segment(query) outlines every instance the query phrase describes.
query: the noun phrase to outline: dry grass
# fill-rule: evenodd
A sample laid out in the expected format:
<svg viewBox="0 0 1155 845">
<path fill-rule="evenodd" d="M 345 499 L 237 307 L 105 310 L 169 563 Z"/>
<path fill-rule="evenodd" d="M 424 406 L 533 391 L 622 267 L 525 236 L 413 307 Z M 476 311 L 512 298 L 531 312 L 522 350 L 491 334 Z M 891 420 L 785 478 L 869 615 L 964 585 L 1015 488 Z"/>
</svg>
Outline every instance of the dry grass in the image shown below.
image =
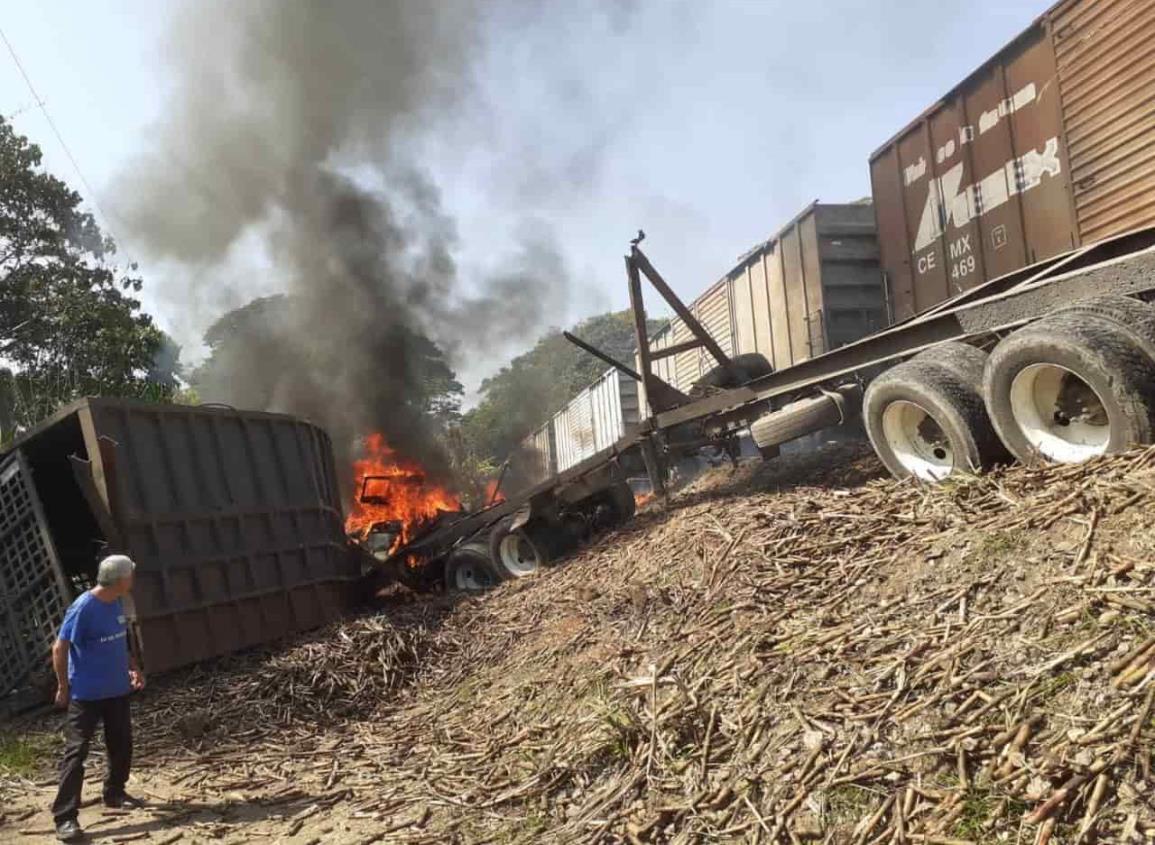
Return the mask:
<svg viewBox="0 0 1155 845">
<path fill-rule="evenodd" d="M 171 680 L 140 707 L 146 758 L 189 794 L 236 794 L 341 808 L 377 828 L 365 841 L 458 842 L 968 842 L 1123 841 L 1155 830 L 1149 794 L 1155 656 L 1152 565 L 1155 449 L 1063 469 L 1020 468 L 931 488 L 879 479 L 874 460 L 843 446 L 832 469 L 829 454 L 699 482 L 666 513 L 649 512 L 564 565 L 475 599 L 407 606 L 345 624 L 273 655 L 249 656 Z"/>
</svg>

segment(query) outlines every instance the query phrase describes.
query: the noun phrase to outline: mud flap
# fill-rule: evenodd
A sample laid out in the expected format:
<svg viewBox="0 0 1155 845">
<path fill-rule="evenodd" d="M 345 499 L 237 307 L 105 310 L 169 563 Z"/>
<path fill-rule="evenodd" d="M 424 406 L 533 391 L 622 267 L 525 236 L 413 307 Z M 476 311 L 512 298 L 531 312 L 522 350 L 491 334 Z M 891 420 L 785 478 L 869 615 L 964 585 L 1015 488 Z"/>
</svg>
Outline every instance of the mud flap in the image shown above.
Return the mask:
<svg viewBox="0 0 1155 845">
<path fill-rule="evenodd" d="M 512 532 L 524 527 L 530 521 L 532 509 L 528 503 L 513 514 L 511 524 L 509 530 Z"/>
</svg>

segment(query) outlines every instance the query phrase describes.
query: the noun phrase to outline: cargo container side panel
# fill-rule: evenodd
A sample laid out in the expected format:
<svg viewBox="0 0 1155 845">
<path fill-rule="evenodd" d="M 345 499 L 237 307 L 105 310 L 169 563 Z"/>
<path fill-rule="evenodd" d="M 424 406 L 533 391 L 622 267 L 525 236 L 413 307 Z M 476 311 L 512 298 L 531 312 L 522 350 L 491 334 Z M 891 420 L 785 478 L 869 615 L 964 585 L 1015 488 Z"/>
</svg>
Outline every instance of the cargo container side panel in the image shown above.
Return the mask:
<svg viewBox="0 0 1155 845">
<path fill-rule="evenodd" d="M 947 221 L 947 210 L 958 186 L 951 184 L 944 185 L 935 175 L 928 122 L 924 119 L 911 128 L 897 144 L 898 161 L 903 185 L 906 230 L 912 239 L 912 256 L 914 304 L 915 311 L 920 311 L 946 298 L 949 294 L 942 237 Z"/>
<path fill-rule="evenodd" d="M 553 475 L 559 473 L 558 444 L 556 434 L 556 429 L 552 420 L 544 426 L 545 434 L 548 444 L 548 453 L 549 457 L 547 469 L 547 475 Z"/>
<path fill-rule="evenodd" d="M 1040 32 L 1007 62 L 1005 69 L 1006 99 L 1003 107 L 1011 113 L 1006 117 L 1015 146 L 1015 187 L 1020 198 L 1023 220 L 1027 263 L 1034 263 L 1074 248 L 1078 242 L 1075 220 L 1072 213 L 1070 163 L 1064 143 L 1059 85 L 1051 42 L 1044 31 Z"/>
<path fill-rule="evenodd" d="M 668 370 L 669 362 L 665 359 L 660 359 L 652 362 L 652 367 L 654 374 L 665 381 L 669 382 L 669 375 Z M 667 346 L 669 331 L 667 330 L 658 334 L 650 343 L 650 347 L 652 352 L 661 350 Z M 635 353 L 635 368 L 640 374 L 641 368 L 640 356 Z"/>
<path fill-rule="evenodd" d="M 672 363 L 674 379 L 674 386 L 686 393 L 701 376 L 699 352 L 696 348 L 680 353 L 670 359 Z M 693 339 L 693 334 L 685 324 L 679 319 L 675 318 L 674 327 L 671 338 L 671 345 L 679 344 Z"/>
<path fill-rule="evenodd" d="M 779 239 L 779 250 L 783 267 L 783 285 L 785 292 L 785 307 L 789 322 L 790 349 L 791 363 L 796 364 L 811 357 L 808 316 L 809 312 L 806 295 L 801 243 L 796 229 L 792 229 Z"/>
<path fill-rule="evenodd" d="M 655 371 L 663 380 L 674 386 L 676 382 L 675 362 L 673 358 L 666 357 L 657 362 L 657 367 Z M 661 341 L 660 348 L 665 348 L 671 345 L 673 341 L 673 332 L 672 327 L 661 336 Z"/>
<path fill-rule="evenodd" d="M 938 184 L 943 206 L 941 212 L 948 222 L 942 234 L 944 269 L 949 297 L 978 285 L 984 280 L 979 217 L 976 211 L 976 191 L 972 188 L 975 170 L 971 159 L 972 145 L 970 140 L 972 133 L 961 96 L 946 104 L 930 117 L 929 124 L 934 153 L 931 167 Z"/>
<path fill-rule="evenodd" d="M 550 476 L 550 442 L 549 438 L 550 426 L 546 424 L 525 437 L 521 442 L 514 468 L 516 481 L 523 489 L 545 481 Z"/>
<path fill-rule="evenodd" d="M 331 506 L 336 517 L 340 520 L 342 516 L 342 498 L 331 437 L 324 430 L 314 425 L 298 422 L 298 426 L 311 433 L 313 450 L 301 460 L 306 463 L 310 456 L 318 462 L 320 474 L 327 477 L 327 483 L 319 484 L 317 501 L 327 501 Z M 323 494 L 327 492 L 327 497 Z"/>
<path fill-rule="evenodd" d="M 749 266 L 750 305 L 756 351 L 762 354 L 774 365 L 775 351 L 773 342 L 772 319 L 766 275 L 767 252 L 763 250 Z"/>
<path fill-rule="evenodd" d="M 278 427 L 277 422 L 267 419 L 254 419 L 249 424 L 250 440 L 257 467 L 262 479 L 262 500 L 266 506 L 282 508 L 292 506 L 291 488 L 287 481 L 283 459 L 280 451 L 277 447 L 276 431 Z"/>
<path fill-rule="evenodd" d="M 566 416 L 566 410 L 564 409 L 553 416 L 551 423 L 556 449 L 555 453 L 558 472 L 563 472 L 572 457 L 570 450 L 571 439 L 566 427 L 568 422 Z"/>
<path fill-rule="evenodd" d="M 868 264 L 876 268 L 879 266 L 879 246 L 875 236 L 851 235 L 820 235 L 819 254 L 824 269 L 828 262 Z"/>
<path fill-rule="evenodd" d="M 879 254 L 873 209 L 867 204 L 849 205 L 817 205 L 814 210 L 814 218 L 817 225 L 819 259 L 821 264 L 823 315 L 827 344 L 833 349 L 878 330 L 885 326 L 886 314 L 879 267 Z"/>
<path fill-rule="evenodd" d="M 589 391 L 585 391 L 574 409 L 574 414 L 571 428 L 577 447 L 575 464 L 595 453 L 596 434 L 594 430 L 593 405 L 593 400 Z"/>
<path fill-rule="evenodd" d="M 1099 0 L 1064 4 L 1053 13 L 1054 42 L 1080 234 L 1083 242 L 1093 242 L 1155 221 L 1155 7 L 1151 3 Z"/>
<path fill-rule="evenodd" d="M 572 442 L 568 429 L 568 421 L 565 408 L 555 415 L 552 422 L 557 450 L 556 452 L 558 471 L 563 471 L 572 461 L 572 452 L 571 448 Z"/>
<path fill-rule="evenodd" d="M 600 379 L 592 384 L 587 390 L 590 400 L 592 442 L 591 447 L 594 453 L 600 449 L 599 444 L 608 436 L 612 436 L 612 425 L 614 400 L 613 389 L 617 385 L 612 385 L 609 378 L 603 375 Z"/>
<path fill-rule="evenodd" d="M 534 449 L 537 460 L 536 465 L 538 476 L 538 481 L 543 481 L 553 473 L 553 427 L 547 424 L 536 432 L 534 436 Z"/>
<path fill-rule="evenodd" d="M 890 304 L 891 316 L 895 321 L 906 319 L 915 313 L 915 303 L 911 260 L 912 248 L 906 229 L 901 172 L 897 156 L 897 147 L 891 146 L 873 159 L 870 165 L 873 204 L 878 234 L 881 264 Z"/>
<path fill-rule="evenodd" d="M 586 390 L 580 394 L 555 416 L 555 435 L 558 448 L 558 471 L 569 469 L 594 453 L 595 436 L 593 426 L 593 418 L 590 392 Z"/>
<path fill-rule="evenodd" d="M 734 354 L 742 354 L 761 353 L 769 357 L 767 349 L 759 345 L 753 300 L 753 282 L 752 269 L 758 262 L 747 262 L 740 271 L 731 277 L 731 306 L 735 330 Z"/>
<path fill-rule="evenodd" d="M 970 144 L 974 169 L 975 203 L 980 213 L 980 229 L 982 233 L 982 261 L 987 278 L 995 278 L 1025 265 L 1027 253 L 1024 239 L 1022 213 L 1017 190 L 1016 157 L 1011 137 L 1011 126 L 1004 107 L 999 109 L 1006 100 L 1002 66 L 994 65 L 985 72 L 966 93 L 964 100 L 973 139 Z"/>
<path fill-rule="evenodd" d="M 615 370 L 610 370 L 590 388 L 593 412 L 594 448 L 595 453 L 609 447 L 623 435 L 623 415 L 621 390 L 623 377 Z"/>
<path fill-rule="evenodd" d="M 731 316 L 730 297 L 730 285 L 726 282 L 717 285 L 698 302 L 695 311 L 700 323 L 727 356 L 733 355 L 734 343 L 734 334 Z M 713 357 L 703 346 L 696 350 L 699 361 L 699 372 L 703 374 L 718 365 Z"/>
<path fill-rule="evenodd" d="M 816 213 L 813 211 L 796 225 L 802 249 L 802 263 L 807 306 L 808 347 L 812 356 L 820 355 L 828 350 L 826 319 L 822 280 Z"/>
<path fill-rule="evenodd" d="M 640 383 L 622 374 L 619 378 L 619 396 L 621 431 L 621 436 L 625 436 L 636 432 L 642 419 L 643 411 L 641 400 Z M 607 447 L 613 443 L 606 443 Z"/>
<path fill-rule="evenodd" d="M 780 240 L 774 245 L 774 249 L 764 254 L 764 263 L 767 281 L 767 290 L 774 354 L 772 362 L 776 370 L 780 370 L 792 365 L 795 361 L 793 350 L 791 318 L 787 293 L 783 244 Z"/>
<path fill-rule="evenodd" d="M 830 345 L 832 349 L 860 339 L 886 326 L 885 304 L 883 299 L 880 274 L 876 264 L 853 262 L 823 262 L 824 299 L 826 303 L 825 316 Z"/>
</svg>

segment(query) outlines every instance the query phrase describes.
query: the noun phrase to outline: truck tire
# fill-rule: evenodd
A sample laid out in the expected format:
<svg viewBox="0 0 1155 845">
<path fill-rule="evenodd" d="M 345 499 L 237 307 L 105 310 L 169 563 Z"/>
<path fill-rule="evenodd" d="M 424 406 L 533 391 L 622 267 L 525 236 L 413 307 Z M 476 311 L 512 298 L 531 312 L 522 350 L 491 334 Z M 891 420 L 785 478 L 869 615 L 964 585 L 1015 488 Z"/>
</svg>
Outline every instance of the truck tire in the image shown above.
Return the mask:
<svg viewBox="0 0 1155 845">
<path fill-rule="evenodd" d="M 691 386 L 689 396 L 697 398 L 707 395 L 715 391 L 737 387 L 750 381 L 774 373 L 773 367 L 767 358 L 759 353 L 745 353 L 732 358 L 728 367 L 719 365 L 710 370 Z"/>
<path fill-rule="evenodd" d="M 494 565 L 484 544 L 479 542 L 471 542 L 456 549 L 447 557 L 445 565 L 445 577 L 446 589 L 450 592 L 481 592 L 497 586 L 505 577 Z"/>
<path fill-rule="evenodd" d="M 806 398 L 789 404 L 760 418 L 750 426 L 751 437 L 760 450 L 767 450 L 825 428 L 839 425 L 858 415 L 862 404 L 862 391 L 857 385 L 844 385 L 831 392 L 839 395 L 837 399 L 825 394 Z"/>
<path fill-rule="evenodd" d="M 1149 359 L 1155 364 L 1155 306 L 1133 298 L 1120 295 L 1105 295 L 1076 302 L 1055 311 L 1052 316 L 1075 314 L 1092 315 L 1112 322 L 1130 336 L 1135 345 L 1142 349 Z"/>
<path fill-rule="evenodd" d="M 594 532 L 613 530 L 630 519 L 636 514 L 636 503 L 633 492 L 628 483 L 623 481 L 615 483 L 585 500 L 585 507 L 590 519 L 590 525 Z"/>
<path fill-rule="evenodd" d="M 914 356 L 913 360 L 934 363 L 949 370 L 965 383 L 974 387 L 976 391 L 981 393 L 984 372 L 988 354 L 982 350 L 962 342 L 952 341 L 938 344 Z"/>
<path fill-rule="evenodd" d="M 886 371 L 872 382 L 866 392 L 863 412 L 865 427 L 877 455 L 890 472 L 897 478 L 913 476 L 926 481 L 936 482 L 954 473 L 975 473 L 988 468 L 1006 455 L 991 424 L 972 368 L 949 366 L 929 357 L 909 360 Z M 971 353 L 959 353 L 959 362 Z"/>
<path fill-rule="evenodd" d="M 551 558 L 550 545 L 540 531 L 530 530 L 531 523 L 511 531 L 513 516 L 508 516 L 499 521 L 490 532 L 488 543 L 488 554 L 495 567 L 501 571 L 505 577 L 515 579 L 524 577 L 547 565 Z"/>
<path fill-rule="evenodd" d="M 636 512 L 636 500 L 632 489 L 627 482 L 620 482 L 611 487 L 607 493 L 610 507 L 613 511 L 615 524 L 622 524 L 633 518 Z"/>
<path fill-rule="evenodd" d="M 1152 442 L 1155 431 L 1155 364 L 1148 355 L 1133 326 L 1122 325 L 1099 313 L 1073 308 L 1036 321 L 1003 339 L 994 349 L 987 364 L 984 379 L 984 391 L 991 419 L 1007 448 L 1022 462 L 1042 461 L 1072 463 Z"/>
</svg>

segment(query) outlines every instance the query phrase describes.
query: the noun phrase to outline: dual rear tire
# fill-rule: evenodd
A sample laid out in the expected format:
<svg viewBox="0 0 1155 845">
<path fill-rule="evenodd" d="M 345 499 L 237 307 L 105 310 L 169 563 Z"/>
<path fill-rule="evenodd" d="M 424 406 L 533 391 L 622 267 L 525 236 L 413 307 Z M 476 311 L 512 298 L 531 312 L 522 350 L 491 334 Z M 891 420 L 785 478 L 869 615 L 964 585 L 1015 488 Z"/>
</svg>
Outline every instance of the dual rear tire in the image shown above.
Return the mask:
<svg viewBox="0 0 1155 845">
<path fill-rule="evenodd" d="M 1022 462 L 1077 462 L 1101 455 L 1123 451 L 1155 440 L 1155 308 L 1123 297 L 1105 297 L 1067 307 L 1010 335 L 994 349 L 983 380 L 991 421 L 1012 454 Z"/>
<path fill-rule="evenodd" d="M 864 399 L 864 422 L 875 451 L 889 471 L 897 477 L 913 476 L 925 481 L 936 482 L 954 473 L 974 473 L 985 470 L 1005 457 L 1005 453 L 988 417 L 982 395 L 982 379 L 987 356 L 982 350 L 960 343 L 946 343 L 932 348 L 886 371 L 870 384 Z"/>
<path fill-rule="evenodd" d="M 879 457 L 894 476 L 936 481 L 956 473 L 975 473 L 1012 456 L 1024 462 L 1075 462 L 1155 441 L 1155 308 L 1127 297 L 1107 296 L 1069 305 L 1007 336 L 989 354 L 961 343 L 941 344 L 883 373 L 868 388 L 863 408 L 867 431 Z"/>
<path fill-rule="evenodd" d="M 486 536 L 479 537 L 457 548 L 446 558 L 444 575 L 446 586 L 450 591 L 482 593 L 504 581 L 523 578 L 546 566 L 581 541 L 583 525 L 574 525 L 564 514 L 556 525 L 534 519 L 514 529 L 514 515 L 507 516 L 496 523 Z M 635 500 L 632 490 L 626 482 L 620 482 L 603 491 L 593 503 L 600 527 L 610 528 L 626 521 L 635 514 Z"/>
</svg>

